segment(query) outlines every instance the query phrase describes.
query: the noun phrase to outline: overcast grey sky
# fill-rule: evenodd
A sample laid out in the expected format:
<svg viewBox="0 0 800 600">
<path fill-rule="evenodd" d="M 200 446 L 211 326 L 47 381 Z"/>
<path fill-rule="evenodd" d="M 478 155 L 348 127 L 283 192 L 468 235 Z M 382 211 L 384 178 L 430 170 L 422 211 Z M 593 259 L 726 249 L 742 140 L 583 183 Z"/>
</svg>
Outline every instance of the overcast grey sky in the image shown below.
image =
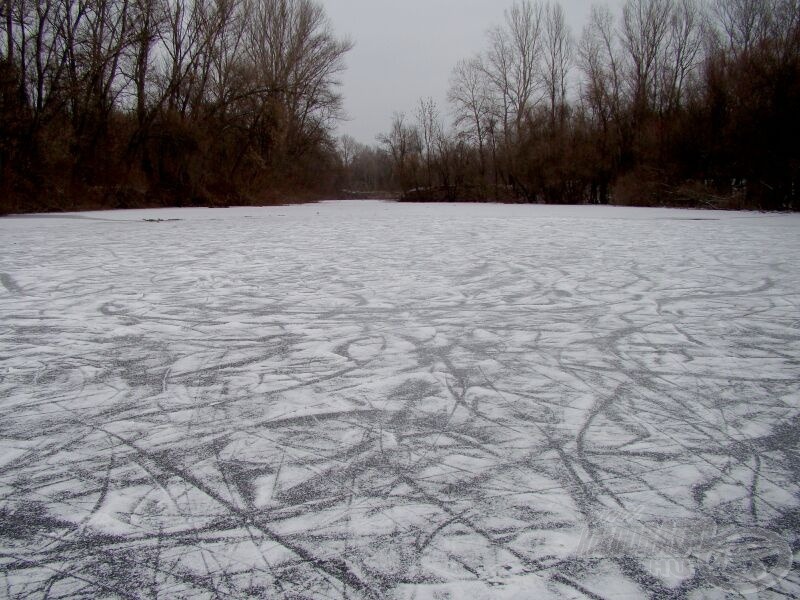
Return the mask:
<svg viewBox="0 0 800 600">
<path fill-rule="evenodd" d="M 487 29 L 502 22 L 505 10 L 512 4 L 512 0 L 321 0 L 338 35 L 351 37 L 356 45 L 347 58 L 347 71 L 343 76 L 345 104 L 350 120 L 340 125 L 340 132 L 350 134 L 362 143 L 374 143 L 377 134 L 388 129 L 393 111 L 412 113 L 419 97 L 431 96 L 438 102 L 443 113 L 448 110 L 446 96 L 450 74 L 457 61 L 471 56 L 485 47 L 485 33 Z M 574 35 L 579 36 L 596 0 L 561 0 Z M 616 9 L 621 6 L 623 0 L 598 0 Z"/>
</svg>

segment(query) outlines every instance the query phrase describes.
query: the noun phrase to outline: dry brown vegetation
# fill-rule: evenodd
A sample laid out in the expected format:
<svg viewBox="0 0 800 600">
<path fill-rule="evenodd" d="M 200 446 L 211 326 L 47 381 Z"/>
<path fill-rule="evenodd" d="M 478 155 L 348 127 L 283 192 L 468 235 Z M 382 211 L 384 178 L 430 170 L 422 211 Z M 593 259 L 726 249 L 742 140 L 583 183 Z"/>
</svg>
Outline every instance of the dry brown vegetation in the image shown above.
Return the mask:
<svg viewBox="0 0 800 600">
<path fill-rule="evenodd" d="M 339 167 L 331 130 L 342 109 L 336 82 L 351 42 L 335 37 L 322 7 L 312 0 L 3 0 L 0 51 L 0 211 L 62 210 L 79 208 L 178 205 L 219 205 L 305 198 L 333 187 Z"/>
<path fill-rule="evenodd" d="M 335 35 L 321 5 L 313 0 L 0 0 L 0 212 L 177 205 L 264 204 L 326 196 L 361 197 L 401 193 L 406 200 L 646 204 L 726 208 L 797 209 L 800 124 L 800 0 L 627 0 L 621 16 L 596 6 L 583 33 L 577 37 L 570 31 L 559 3 L 521 0 L 508 9 L 504 23 L 488 30 L 484 51 L 454 66 L 449 95 L 450 119 L 431 99 L 422 99 L 411 116 L 398 113 L 376 146 L 361 145 L 347 135 L 335 141 L 332 132 L 343 111 L 337 80 L 352 43 Z"/>
<path fill-rule="evenodd" d="M 458 64 L 453 71 L 449 101 L 454 119 L 449 130 L 434 102 L 422 99 L 413 117 L 398 113 L 379 143 L 392 164 L 391 178 L 408 200 L 485 200 L 564 203 L 606 203 L 781 210 L 798 208 L 800 72 L 800 0 L 628 0 L 618 17 L 605 8 L 593 8 L 589 23 L 578 39 L 572 37 L 559 4 L 522 0 L 508 10 L 504 24 L 489 31 L 485 51 Z"/>
</svg>

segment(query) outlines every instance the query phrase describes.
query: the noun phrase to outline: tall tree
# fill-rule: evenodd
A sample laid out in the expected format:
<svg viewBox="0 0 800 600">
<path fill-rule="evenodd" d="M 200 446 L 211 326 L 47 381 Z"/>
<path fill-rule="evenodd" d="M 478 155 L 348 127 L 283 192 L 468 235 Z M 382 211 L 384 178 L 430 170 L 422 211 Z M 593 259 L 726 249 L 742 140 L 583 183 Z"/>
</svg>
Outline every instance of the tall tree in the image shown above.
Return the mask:
<svg viewBox="0 0 800 600">
<path fill-rule="evenodd" d="M 548 3 L 545 8 L 544 17 L 544 30 L 543 71 L 544 83 L 548 96 L 551 122 L 551 126 L 555 126 L 557 121 L 562 123 L 566 116 L 565 112 L 567 97 L 567 86 L 572 57 L 572 36 L 568 26 L 563 8 L 560 4 Z"/>
<path fill-rule="evenodd" d="M 486 176 L 486 150 L 489 122 L 494 105 L 490 92 L 485 70 L 480 58 L 460 61 L 455 67 L 451 78 L 448 99 L 454 110 L 454 123 L 456 127 L 463 131 L 477 143 L 479 159 L 481 180 Z"/>
</svg>

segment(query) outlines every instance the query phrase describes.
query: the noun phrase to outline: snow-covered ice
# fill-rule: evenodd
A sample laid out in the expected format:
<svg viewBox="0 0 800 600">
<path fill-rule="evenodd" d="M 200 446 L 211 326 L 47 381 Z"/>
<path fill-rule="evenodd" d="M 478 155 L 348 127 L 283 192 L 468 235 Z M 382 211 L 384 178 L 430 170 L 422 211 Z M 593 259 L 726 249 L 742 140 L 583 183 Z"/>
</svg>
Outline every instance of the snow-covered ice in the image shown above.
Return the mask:
<svg viewBox="0 0 800 600">
<path fill-rule="evenodd" d="M 293 207 L 132 211 L 0 218 L 0 595 L 12 598 L 565 598 L 722 598 L 734 596 L 699 567 L 680 578 L 653 567 L 653 556 L 582 556 L 581 536 L 604 530 L 598 516 L 612 511 L 646 520 L 700 520 L 721 526 L 774 531 L 797 555 L 800 534 L 800 216 L 598 207 L 411 205 L 377 202 L 333 202 Z M 800 597 L 800 573 L 796 565 L 759 597 Z"/>
</svg>

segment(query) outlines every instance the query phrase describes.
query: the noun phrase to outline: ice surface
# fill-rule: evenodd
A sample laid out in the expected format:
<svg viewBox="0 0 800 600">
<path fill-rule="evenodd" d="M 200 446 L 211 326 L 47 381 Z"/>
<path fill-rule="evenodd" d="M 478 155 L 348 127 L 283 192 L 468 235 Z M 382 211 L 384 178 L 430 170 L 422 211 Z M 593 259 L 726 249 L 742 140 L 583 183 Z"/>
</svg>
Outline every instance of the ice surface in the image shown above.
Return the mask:
<svg viewBox="0 0 800 600">
<path fill-rule="evenodd" d="M 430 205 L 342 201 L 295 207 L 129 211 L 0 218 L 0 597 L 215 598 L 724 598 L 727 594 L 700 572 L 676 580 L 654 570 L 646 557 L 583 558 L 577 545 L 604 509 L 665 519 L 703 518 L 723 526 L 767 528 L 800 549 L 800 217 L 794 216 L 624 208 Z M 800 597 L 797 566 L 760 597 Z"/>
</svg>

